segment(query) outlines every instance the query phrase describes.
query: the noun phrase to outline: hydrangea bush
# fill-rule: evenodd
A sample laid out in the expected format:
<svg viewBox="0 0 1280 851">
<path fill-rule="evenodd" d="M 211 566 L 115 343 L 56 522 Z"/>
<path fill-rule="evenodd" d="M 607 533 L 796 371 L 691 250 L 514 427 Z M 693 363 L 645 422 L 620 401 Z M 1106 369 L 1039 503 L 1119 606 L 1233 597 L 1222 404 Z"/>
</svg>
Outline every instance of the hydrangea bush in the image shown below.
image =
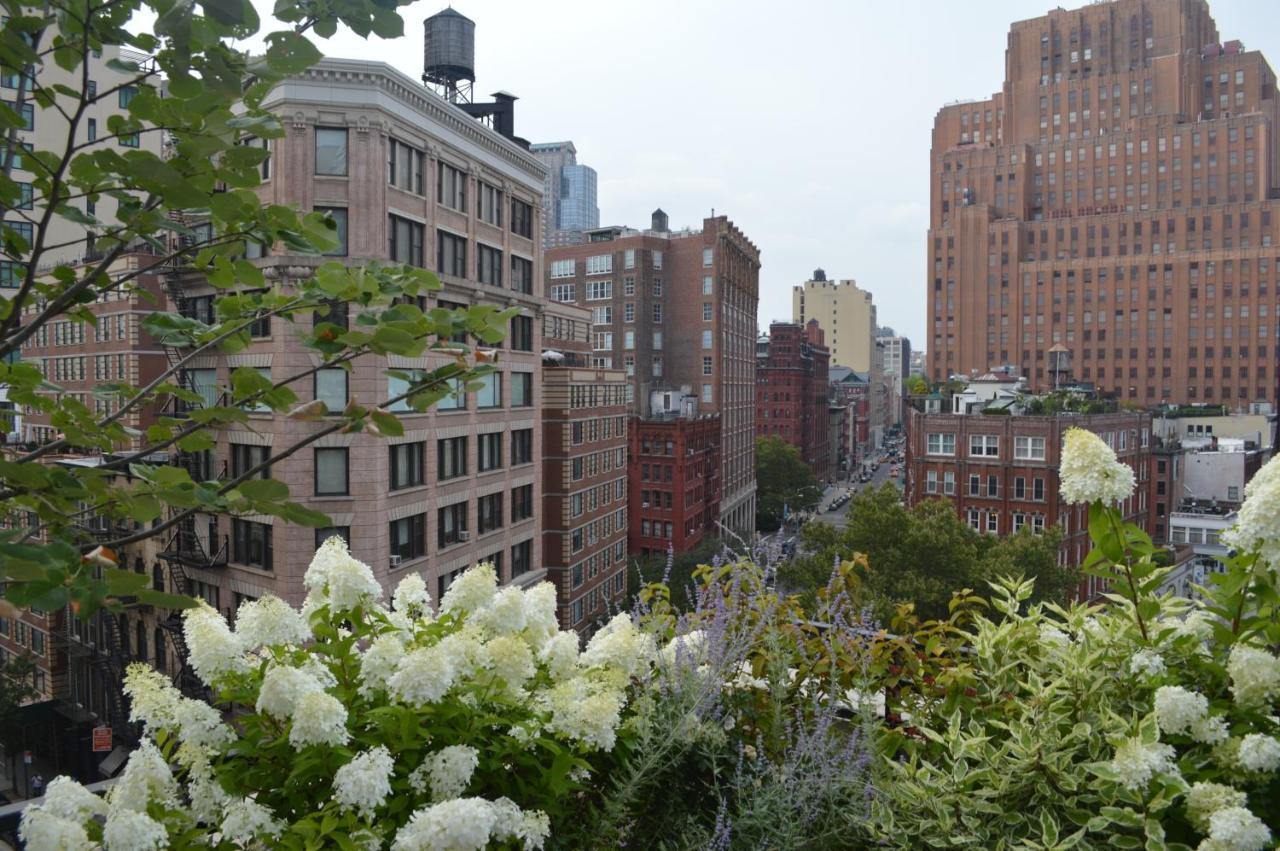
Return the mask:
<svg viewBox="0 0 1280 851">
<path fill-rule="evenodd" d="M 629 691 L 633 678 L 646 675 L 657 654 L 656 642 L 623 614 L 599 631 L 581 653 L 578 635 L 558 630 L 553 586 L 498 589 L 492 566 L 473 567 L 451 585 L 434 613 L 423 579 L 411 574 L 401 582 L 388 609 L 370 569 L 351 556 L 339 537 L 321 546 L 304 578 L 308 596 L 300 611 L 273 597 L 242 604 L 233 629 L 208 606 L 187 612 L 184 627 L 191 665 L 216 698 L 214 705 L 180 696 L 166 677 L 143 665 L 131 665 L 126 680 L 134 718 L 148 733 L 104 801 L 64 777 L 50 783 L 45 803 L 24 813 L 20 836 L 33 849 L 82 849 L 101 843 L 109 849 L 152 849 L 161 847 L 415 849 L 544 848 L 552 819 L 561 815 L 590 771 L 588 758 L 614 748 L 632 710 Z"/>
<path fill-rule="evenodd" d="M 962 598 L 948 630 L 927 624 L 930 636 L 945 634 L 956 640 L 929 645 L 940 656 L 931 678 L 902 707 L 910 722 L 885 730 L 886 772 L 873 823 L 883 845 L 901 848 L 1126 848 L 1252 851 L 1274 847 L 1280 826 L 1280 593 L 1280 461 L 1267 464 L 1249 484 L 1238 526 L 1226 537 L 1237 550 L 1195 601 L 1177 598 L 1159 591 L 1170 568 L 1159 567 L 1158 549 L 1141 529 L 1125 524 L 1115 504 L 1132 493 L 1133 475 L 1097 436 L 1079 429 L 1067 432 L 1062 465 L 1062 494 L 1068 502 L 1088 503 L 1093 549 L 1083 568 L 1110 581 L 1106 605 L 1026 605 L 1031 583 L 1011 581 L 996 585 L 990 603 Z"/>
</svg>

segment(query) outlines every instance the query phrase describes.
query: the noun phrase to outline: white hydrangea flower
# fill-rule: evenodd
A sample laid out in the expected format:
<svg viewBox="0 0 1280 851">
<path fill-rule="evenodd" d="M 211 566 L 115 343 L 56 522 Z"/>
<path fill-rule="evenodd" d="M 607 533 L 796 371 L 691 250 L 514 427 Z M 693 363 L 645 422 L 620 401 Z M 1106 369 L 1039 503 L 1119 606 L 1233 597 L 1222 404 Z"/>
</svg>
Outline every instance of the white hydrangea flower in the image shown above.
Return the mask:
<svg viewBox="0 0 1280 851">
<path fill-rule="evenodd" d="M 216 748 L 229 744 L 235 740 L 235 733 L 222 719 L 221 713 L 211 705 L 202 701 L 183 698 L 176 711 L 176 720 L 180 738 L 184 744 L 195 748 L 208 749 Z"/>
<path fill-rule="evenodd" d="M 550 833 L 549 817 L 541 811 L 524 811 L 510 799 L 503 797 L 492 802 L 495 820 L 492 832 L 494 839 L 518 842 L 527 851 L 535 851 L 542 848 Z"/>
<path fill-rule="evenodd" d="M 1273 458 L 1257 472 L 1245 487 L 1245 500 L 1238 513 L 1236 524 L 1230 529 L 1223 532 L 1220 539 L 1229 546 L 1243 552 L 1257 552 L 1262 559 L 1273 567 L 1280 567 L 1280 464 Z"/>
<path fill-rule="evenodd" d="M 1069 646 L 1071 642 L 1070 637 L 1053 623 L 1047 622 L 1041 622 L 1038 627 L 1038 633 L 1041 644 L 1056 648 L 1060 648 Z"/>
<path fill-rule="evenodd" d="M 141 663 L 132 663 L 127 667 L 123 690 L 130 696 L 130 720 L 142 723 L 148 733 L 154 733 L 160 730 L 173 730 L 177 725 L 177 713 L 183 697 L 167 677 L 148 665 Z"/>
<path fill-rule="evenodd" d="M 291 718 L 298 703 L 304 695 L 323 690 L 323 686 L 319 680 L 308 671 L 284 665 L 271 664 L 262 679 L 256 706 L 256 710 L 282 720 Z"/>
<path fill-rule="evenodd" d="M 324 542 L 316 553 L 304 577 L 304 585 L 314 598 L 314 604 L 328 604 L 333 612 L 346 611 L 380 601 L 382 594 L 382 589 L 369 566 L 354 558 L 341 537 L 334 536 Z"/>
<path fill-rule="evenodd" d="M 1208 711 L 1208 700 L 1202 695 L 1191 692 L 1180 686 L 1163 686 L 1156 690 L 1154 701 L 1154 709 L 1157 722 L 1162 732 L 1166 734 L 1180 734 L 1188 731 L 1192 724 L 1204 718 Z"/>
<path fill-rule="evenodd" d="M 398 831 L 391 847 L 393 851 L 481 851 L 487 847 L 497 817 L 491 802 L 477 798 L 460 798 L 438 803 L 414 812 L 407 823 Z"/>
<path fill-rule="evenodd" d="M 346 707 L 335 697 L 323 691 L 314 691 L 301 696 L 293 712 L 289 740 L 294 749 L 300 750 L 309 745 L 323 744 L 337 746 L 345 744 L 351 738 L 346 726 L 348 714 Z"/>
<path fill-rule="evenodd" d="M 488 642 L 486 646 L 487 656 L 491 660 L 492 672 L 497 678 L 503 681 L 510 692 L 517 692 L 536 672 L 536 667 L 532 652 L 526 643 L 520 639 L 509 635 L 499 635 Z"/>
<path fill-rule="evenodd" d="M 1228 661 L 1227 671 L 1231 681 L 1231 690 L 1236 701 L 1244 708 L 1261 708 L 1280 695 L 1280 659 L 1262 649 L 1242 644 L 1236 644 L 1232 648 Z"/>
<path fill-rule="evenodd" d="M 459 614 L 470 614 L 479 610 L 494 596 L 497 588 L 497 577 L 493 564 L 486 562 L 474 566 L 455 579 L 445 592 L 440 604 L 441 611 Z"/>
<path fill-rule="evenodd" d="M 81 823 L 56 816 L 41 807 L 29 807 L 23 811 L 19 828 L 19 836 L 25 847 L 34 851 L 80 851 L 91 847 L 87 834 Z"/>
<path fill-rule="evenodd" d="M 517 634 L 523 632 L 526 626 L 525 595 L 519 588 L 507 587 L 498 592 L 472 614 L 469 622 L 493 634 Z"/>
<path fill-rule="evenodd" d="M 1172 772 L 1176 767 L 1174 763 L 1175 751 L 1171 746 L 1159 743 L 1146 744 L 1139 739 L 1134 738 L 1126 741 L 1119 746 L 1110 764 L 1120 783 L 1130 789 L 1137 790 L 1145 788 L 1153 776 L 1159 773 Z"/>
<path fill-rule="evenodd" d="M 361 657 L 359 692 L 366 697 L 378 690 L 388 690 L 390 680 L 405 655 L 405 645 L 396 633 L 386 633 L 375 639 Z"/>
<path fill-rule="evenodd" d="M 1198 847 L 1204 851 L 1261 851 L 1269 846 L 1271 839 L 1270 829 L 1248 809 L 1242 806 L 1235 806 L 1218 810 L 1209 818 L 1209 838 Z"/>
<path fill-rule="evenodd" d="M 307 621 L 300 612 L 275 596 L 268 595 L 259 599 L 242 603 L 236 617 L 236 633 L 245 648 L 250 650 L 265 646 L 300 645 L 311 638 L 311 631 Z"/>
<path fill-rule="evenodd" d="M 1166 666 L 1162 656 L 1157 652 L 1145 649 L 1139 649 L 1131 656 L 1128 667 L 1131 674 L 1150 678 L 1162 675 L 1166 672 Z"/>
<path fill-rule="evenodd" d="M 211 767 L 206 765 L 191 771 L 187 784 L 187 791 L 190 802 L 190 809 L 193 816 L 201 821 L 210 824 L 218 822 L 224 809 L 230 802 L 230 797 L 215 777 Z"/>
<path fill-rule="evenodd" d="M 1225 741 L 1229 738 L 1229 731 L 1226 719 L 1222 716 L 1206 716 L 1193 722 L 1190 727 L 1190 735 L 1192 739 L 1198 742 L 1211 745 L 1218 744 Z"/>
<path fill-rule="evenodd" d="M 240 641 L 231 631 L 222 617 L 205 602 L 197 607 L 186 610 L 184 615 L 183 632 L 189 655 L 189 661 L 197 674 L 206 685 L 213 686 L 225 674 L 238 673 L 247 670 L 247 663 L 243 655 L 243 647 Z"/>
<path fill-rule="evenodd" d="M 1280 741 L 1271 736 L 1256 733 L 1252 733 L 1245 736 L 1240 743 L 1239 754 L 1240 765 L 1251 771 L 1267 773 L 1272 772 L 1280 768 Z"/>
<path fill-rule="evenodd" d="M 535 650 L 539 649 L 550 639 L 559 633 L 559 625 L 555 586 L 548 582 L 541 582 L 524 592 L 526 627 L 525 637 Z"/>
<path fill-rule="evenodd" d="M 1245 806 L 1248 797 L 1245 793 L 1224 785 L 1210 782 L 1195 782 L 1186 794 L 1186 808 L 1189 820 L 1200 832 L 1208 832 L 1210 817 L 1216 812 L 1225 808 Z"/>
<path fill-rule="evenodd" d="M 414 571 L 405 575 L 398 584 L 393 594 L 393 606 L 396 612 L 407 614 L 415 617 L 430 616 L 431 608 L 431 598 L 425 581 L 421 575 Z"/>
<path fill-rule="evenodd" d="M 165 826 L 142 812 L 123 810 L 111 812 L 106 821 L 103 834 L 104 844 L 108 851 L 154 851 L 168 847 L 169 839 Z"/>
<path fill-rule="evenodd" d="M 539 651 L 539 660 L 546 665 L 551 678 L 557 681 L 569 678 L 577 672 L 579 657 L 579 639 L 576 633 L 568 632 L 557 632 L 549 638 Z"/>
<path fill-rule="evenodd" d="M 475 748 L 464 745 L 450 745 L 425 758 L 424 762 L 433 800 L 438 802 L 459 798 L 463 795 L 479 762 L 479 753 Z"/>
<path fill-rule="evenodd" d="M 106 802 L 99 796 L 85 789 L 81 784 L 66 776 L 59 776 L 50 782 L 46 788 L 41 806 L 47 813 L 57 817 L 81 823 L 96 815 L 106 814 Z"/>
<path fill-rule="evenodd" d="M 254 847 L 256 841 L 266 837 L 276 838 L 283 833 L 285 826 L 283 822 L 275 817 L 271 810 L 249 798 L 242 798 L 227 805 L 220 827 L 224 839 L 244 847 Z"/>
<path fill-rule="evenodd" d="M 580 658 L 583 667 L 613 667 L 624 672 L 630 677 L 637 677 L 646 672 L 656 657 L 656 644 L 652 636 L 638 629 L 628 613 L 619 613 L 614 618 L 592 637 Z"/>
<path fill-rule="evenodd" d="M 334 798 L 343 809 L 358 809 L 363 818 L 372 819 L 376 810 L 381 807 L 391 793 L 391 778 L 394 768 L 394 760 L 386 746 L 380 746 L 359 755 L 338 769 L 334 778 Z"/>
<path fill-rule="evenodd" d="M 675 637 L 662 649 L 661 656 L 663 662 L 669 666 L 675 665 L 678 661 L 685 665 L 703 661 L 705 653 L 706 636 L 704 630 L 695 630 L 685 634 Z"/>
<path fill-rule="evenodd" d="M 1097 434 L 1081 428 L 1070 428 L 1065 435 L 1060 468 L 1060 493 L 1067 503 L 1086 503 L 1101 502 L 1108 505 L 1122 501 L 1134 491 L 1134 474 L 1130 467 L 1118 461 L 1113 450 Z"/>
<path fill-rule="evenodd" d="M 586 677 L 577 677 L 557 684 L 541 693 L 540 700 L 543 707 L 551 716 L 547 724 L 548 729 L 581 742 L 592 748 L 607 751 L 611 750 L 616 740 L 616 732 L 624 702 L 621 692 L 593 682 Z"/>
<path fill-rule="evenodd" d="M 176 799 L 177 786 L 171 771 L 163 756 L 152 741 L 145 738 L 138 748 L 130 755 L 120 779 L 108 794 L 109 811 L 130 810 L 144 813 L 152 800 L 172 804 Z"/>
<path fill-rule="evenodd" d="M 316 679 L 326 691 L 338 685 L 338 679 L 331 669 L 326 657 L 318 655 L 308 655 L 299 669 Z"/>
<path fill-rule="evenodd" d="M 450 659 L 438 650 L 438 646 L 417 649 L 402 656 L 393 675 L 388 679 L 388 687 L 391 694 L 408 704 L 419 706 L 439 701 L 454 683 L 456 674 Z"/>
<path fill-rule="evenodd" d="M 459 680 L 474 677 L 481 671 L 491 666 L 492 662 L 479 631 L 468 626 L 443 637 L 435 646 L 435 650 L 447 659 Z"/>
</svg>

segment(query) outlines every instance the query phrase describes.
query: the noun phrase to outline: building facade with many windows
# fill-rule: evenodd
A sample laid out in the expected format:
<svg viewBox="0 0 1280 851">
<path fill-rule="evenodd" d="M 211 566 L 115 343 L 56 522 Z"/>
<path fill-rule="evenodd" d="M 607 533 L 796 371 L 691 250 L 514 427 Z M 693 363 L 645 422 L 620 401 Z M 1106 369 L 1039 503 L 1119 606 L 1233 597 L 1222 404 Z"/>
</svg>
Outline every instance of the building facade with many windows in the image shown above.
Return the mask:
<svg viewBox="0 0 1280 851">
<path fill-rule="evenodd" d="M 824 333 L 817 320 L 811 320 L 805 325 L 776 322 L 771 324 L 768 337 L 761 338 L 757 346 L 756 437 L 775 436 L 796 447 L 802 459 L 822 483 L 833 477 L 832 454 L 830 440 L 832 425 L 828 406 L 830 398 L 828 371 L 829 353 L 824 342 Z"/>
<path fill-rule="evenodd" d="M 547 168 L 543 194 L 543 240 L 546 247 L 577 244 L 585 241 L 585 232 L 599 227 L 599 210 L 597 202 L 597 173 L 593 168 L 577 162 L 577 149 L 571 141 L 531 144 L 529 150 Z"/>
<path fill-rule="evenodd" d="M 1036 390 L 1051 385 L 1048 350 L 1060 344 L 1073 353 L 1078 377 L 1106 392 L 1140 404 L 1222 401 L 1235 407 L 1276 398 L 1277 333 L 1280 329 L 1280 222 L 1273 200 L 1280 189 L 1277 78 L 1262 54 L 1220 37 L 1205 0 L 1115 0 L 1016 22 L 1009 33 L 1004 86 L 989 99 L 949 105 L 937 112 L 932 137 L 928 293 L 928 375 L 933 381 L 985 372 L 997 364 L 1014 364 Z"/>
</svg>

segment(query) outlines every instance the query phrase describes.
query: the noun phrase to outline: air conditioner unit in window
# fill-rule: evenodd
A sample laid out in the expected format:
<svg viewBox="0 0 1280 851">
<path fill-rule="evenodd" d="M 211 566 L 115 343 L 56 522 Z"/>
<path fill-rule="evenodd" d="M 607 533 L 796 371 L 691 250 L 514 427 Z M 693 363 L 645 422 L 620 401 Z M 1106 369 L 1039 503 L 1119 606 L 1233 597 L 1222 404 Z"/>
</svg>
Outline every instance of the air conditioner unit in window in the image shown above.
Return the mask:
<svg viewBox="0 0 1280 851">
<path fill-rule="evenodd" d="M 470 535 L 469 531 L 459 531 L 457 534 L 457 540 L 460 542 L 465 542 L 470 540 Z"/>
<path fill-rule="evenodd" d="M 402 556 L 396 555 L 390 555 L 390 567 L 393 569 L 399 567 L 402 562 Z"/>
<path fill-rule="evenodd" d="M 646 509 L 650 507 L 650 503 L 648 502 L 643 502 L 641 507 Z"/>
</svg>

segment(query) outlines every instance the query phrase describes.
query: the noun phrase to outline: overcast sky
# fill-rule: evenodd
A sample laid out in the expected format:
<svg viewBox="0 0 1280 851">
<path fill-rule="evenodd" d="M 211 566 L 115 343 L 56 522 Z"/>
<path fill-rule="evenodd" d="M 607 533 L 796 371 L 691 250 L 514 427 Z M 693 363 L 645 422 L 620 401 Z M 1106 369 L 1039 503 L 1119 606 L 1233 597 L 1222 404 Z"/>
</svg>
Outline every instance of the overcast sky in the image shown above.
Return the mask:
<svg viewBox="0 0 1280 851">
<path fill-rule="evenodd" d="M 477 96 L 504 89 L 517 95 L 516 133 L 534 142 L 572 139 L 582 162 L 598 170 L 601 223 L 646 227 L 653 208 L 662 206 L 674 227 L 699 224 L 713 209 L 730 217 L 762 251 L 759 323 L 790 318 L 790 290 L 821 266 L 830 278 L 852 278 L 874 294 L 880 321 L 924 347 L 929 143 L 933 116 L 945 102 L 988 96 L 1002 86 L 1007 31 L 1012 21 L 1040 16 L 1053 6 L 1048 0 L 922 0 L 891 2 L 880 0 L 687 0 L 680 2 L 586 0 L 455 0 L 455 9 L 476 21 Z M 422 71 L 422 21 L 446 4 L 420 0 L 405 8 L 406 38 L 373 44 L 343 34 L 321 46 L 328 55 L 385 60 L 417 79 Z M 1280 19 L 1273 0 L 1210 0 L 1221 36 L 1263 51 L 1280 67 Z"/>
</svg>

